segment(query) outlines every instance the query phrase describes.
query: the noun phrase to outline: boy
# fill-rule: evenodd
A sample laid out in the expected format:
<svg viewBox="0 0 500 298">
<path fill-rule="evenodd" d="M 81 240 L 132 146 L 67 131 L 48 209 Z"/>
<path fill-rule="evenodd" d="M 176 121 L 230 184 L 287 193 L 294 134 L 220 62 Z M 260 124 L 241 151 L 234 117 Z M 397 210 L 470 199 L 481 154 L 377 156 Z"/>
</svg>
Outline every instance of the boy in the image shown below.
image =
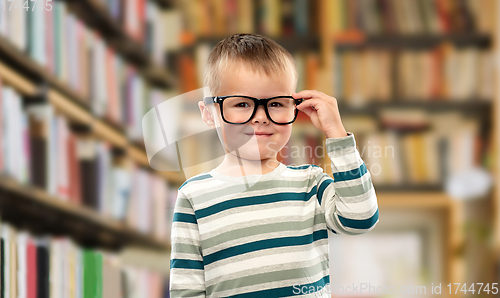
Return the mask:
<svg viewBox="0 0 500 298">
<path fill-rule="evenodd" d="M 306 90 L 296 93 L 297 71 L 291 55 L 271 39 L 256 34 L 237 34 L 220 41 L 211 52 L 205 73 L 205 84 L 212 96 L 207 96 L 199 104 L 203 120 L 209 127 L 216 129 L 226 152 L 224 159 L 217 168 L 188 179 L 179 189 L 172 228 L 170 285 L 171 297 L 329 297 L 329 257 L 327 228 L 334 233 L 353 235 L 364 233 L 372 229 L 378 221 L 378 205 L 370 175 L 355 146 L 354 135 L 344 130 L 335 98 L 313 90 Z M 292 124 L 299 110 L 307 114 L 315 127 L 326 135 L 326 150 L 332 162 L 334 180 L 315 165 L 287 166 L 277 161 L 277 154 L 289 140 Z"/>
</svg>

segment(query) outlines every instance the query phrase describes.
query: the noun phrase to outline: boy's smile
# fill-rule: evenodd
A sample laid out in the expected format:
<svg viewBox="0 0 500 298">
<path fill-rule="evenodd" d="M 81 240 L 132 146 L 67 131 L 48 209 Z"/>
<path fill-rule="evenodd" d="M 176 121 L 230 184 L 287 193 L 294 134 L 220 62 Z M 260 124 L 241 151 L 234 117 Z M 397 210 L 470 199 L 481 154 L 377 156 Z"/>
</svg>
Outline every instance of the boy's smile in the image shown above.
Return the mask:
<svg viewBox="0 0 500 298">
<path fill-rule="evenodd" d="M 251 134 L 253 133 L 248 134 L 246 134 L 251 136 L 255 135 L 255 137 L 260 137 L 264 138 L 265 137 L 269 137 L 273 135 L 272 133 L 258 132 L 254 132 L 256 133 Z"/>
</svg>

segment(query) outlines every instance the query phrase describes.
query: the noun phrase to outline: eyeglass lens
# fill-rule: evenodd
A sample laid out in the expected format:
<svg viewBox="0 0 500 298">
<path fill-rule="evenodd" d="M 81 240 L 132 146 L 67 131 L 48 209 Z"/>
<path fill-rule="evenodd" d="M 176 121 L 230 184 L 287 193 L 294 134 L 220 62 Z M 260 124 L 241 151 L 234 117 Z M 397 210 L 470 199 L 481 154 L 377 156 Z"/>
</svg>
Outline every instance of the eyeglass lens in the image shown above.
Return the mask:
<svg viewBox="0 0 500 298">
<path fill-rule="evenodd" d="M 239 97 L 227 97 L 223 103 L 223 114 L 226 121 L 234 123 L 246 123 L 251 117 L 255 108 L 255 104 L 252 99 Z M 287 123 L 293 121 L 295 116 L 295 101 L 291 98 L 282 97 L 270 100 L 267 104 L 269 115 L 272 120 L 277 123 Z"/>
</svg>

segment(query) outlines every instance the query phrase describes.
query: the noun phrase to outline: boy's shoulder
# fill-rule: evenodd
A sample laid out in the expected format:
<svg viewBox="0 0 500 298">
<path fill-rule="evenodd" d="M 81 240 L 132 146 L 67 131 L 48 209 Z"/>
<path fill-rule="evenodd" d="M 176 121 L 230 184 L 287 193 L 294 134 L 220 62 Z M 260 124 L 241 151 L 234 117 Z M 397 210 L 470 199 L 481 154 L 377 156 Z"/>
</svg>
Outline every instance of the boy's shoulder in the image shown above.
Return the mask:
<svg viewBox="0 0 500 298">
<path fill-rule="evenodd" d="M 298 177 L 303 177 L 299 179 L 302 179 L 318 182 L 325 178 L 330 176 L 325 172 L 323 168 L 317 165 L 311 164 L 301 164 L 303 165 L 289 166 L 286 167 L 289 169 L 289 176 L 297 178 Z"/>
<path fill-rule="evenodd" d="M 323 173 L 323 168 L 317 165 L 311 164 L 302 164 L 300 165 L 288 165 L 287 168 L 292 175 L 294 176 L 299 175 L 312 176 L 316 176 L 322 173 Z"/>
<path fill-rule="evenodd" d="M 206 180 L 212 178 L 213 178 L 208 172 L 204 172 L 187 179 L 178 189 L 180 191 L 182 191 L 189 186 L 193 185 L 194 184 L 198 184 L 195 182 Z"/>
</svg>

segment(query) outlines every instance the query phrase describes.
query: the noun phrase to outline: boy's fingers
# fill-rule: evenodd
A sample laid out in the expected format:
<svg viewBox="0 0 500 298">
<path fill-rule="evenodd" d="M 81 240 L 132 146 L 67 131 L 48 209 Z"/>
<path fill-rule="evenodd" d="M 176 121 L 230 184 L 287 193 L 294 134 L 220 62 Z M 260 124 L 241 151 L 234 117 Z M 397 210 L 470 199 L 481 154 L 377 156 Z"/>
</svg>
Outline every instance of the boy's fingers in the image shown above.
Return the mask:
<svg viewBox="0 0 500 298">
<path fill-rule="evenodd" d="M 322 93 L 316 90 L 303 90 L 297 93 L 292 94 L 293 97 L 296 98 L 307 98 L 318 97 L 322 95 Z"/>
</svg>

